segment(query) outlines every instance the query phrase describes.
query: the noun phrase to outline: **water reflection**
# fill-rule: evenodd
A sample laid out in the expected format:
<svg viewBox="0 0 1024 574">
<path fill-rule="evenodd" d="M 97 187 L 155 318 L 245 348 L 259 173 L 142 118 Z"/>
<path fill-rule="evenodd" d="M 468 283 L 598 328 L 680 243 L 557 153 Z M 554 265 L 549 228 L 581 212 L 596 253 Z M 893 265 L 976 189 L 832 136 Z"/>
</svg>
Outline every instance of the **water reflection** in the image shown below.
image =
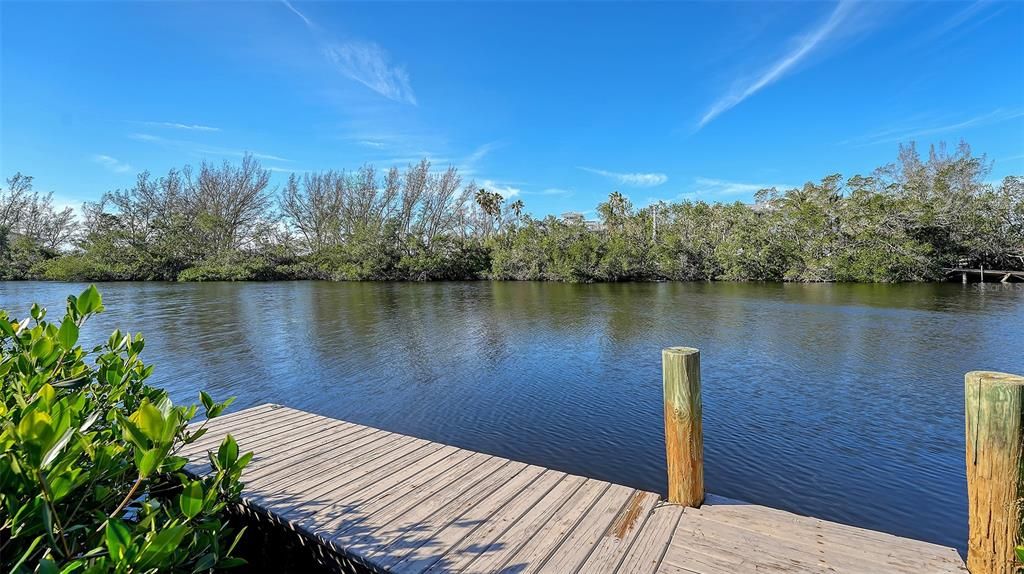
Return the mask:
<svg viewBox="0 0 1024 574">
<path fill-rule="evenodd" d="M 109 310 L 84 335 L 104 336 L 116 326 L 147 334 L 147 360 L 158 365 L 153 382 L 168 386 L 176 400 L 191 400 L 201 387 L 220 397 L 237 395 L 239 407 L 270 401 L 532 463 L 658 491 L 664 491 L 659 350 L 680 343 L 703 349 L 707 485 L 710 491 L 825 518 L 961 547 L 966 533 L 962 375 L 973 368 L 1024 372 L 1024 287 L 1017 285 L 825 285 L 690 283 L 573 285 L 533 283 L 456 283 L 402 284 L 297 282 L 259 284 L 109 284 L 101 286 Z M 36 299 L 58 312 L 65 295 L 83 286 L 47 283 L 0 283 L 0 304 L 23 311 Z"/>
</svg>

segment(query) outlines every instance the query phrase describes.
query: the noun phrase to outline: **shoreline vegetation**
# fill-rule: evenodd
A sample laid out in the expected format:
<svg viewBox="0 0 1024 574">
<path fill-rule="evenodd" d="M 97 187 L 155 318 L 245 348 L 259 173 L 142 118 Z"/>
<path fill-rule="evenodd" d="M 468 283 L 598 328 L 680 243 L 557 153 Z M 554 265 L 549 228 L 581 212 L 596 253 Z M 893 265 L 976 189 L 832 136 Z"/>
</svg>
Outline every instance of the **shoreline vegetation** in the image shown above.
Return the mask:
<svg viewBox="0 0 1024 574">
<path fill-rule="evenodd" d="M 81 341 L 80 332 L 86 322 L 105 309 L 100 294 L 92 284 L 78 296 L 68 296 L 65 314 L 48 322 L 46 308 L 33 304 L 26 316 L 17 318 L 0 308 L 0 470 L 0 506 L 5 513 L 0 525 L 0 566 L 11 574 L 62 573 L 204 572 L 246 564 L 234 551 L 246 529 L 236 510 L 243 487 L 240 477 L 254 453 L 240 453 L 238 444 L 230 434 L 214 442 L 197 443 L 208 430 L 207 423 L 221 415 L 234 399 L 216 403 L 206 392 L 199 392 L 200 404 L 174 405 L 165 390 L 147 384 L 155 366 L 143 364 L 141 354 L 146 343 L 141 333 L 133 335 L 115 330 L 106 341 Z M 181 454 L 191 444 L 205 444 L 209 461 Z"/>
<path fill-rule="evenodd" d="M 964 266 L 1024 270 L 1024 176 L 1009 176 L 997 183 L 986 182 L 992 164 L 963 142 L 950 152 L 945 145 L 932 146 L 924 158 L 913 143 L 901 146 L 896 161 L 863 176 L 830 175 L 796 189 L 761 189 L 752 204 L 680 200 L 656 202 L 640 209 L 617 190 L 597 206 L 594 220 L 576 212 L 537 219 L 526 213 L 524 202 L 465 182 L 454 166 L 438 171 L 427 161 L 382 172 L 370 164 L 353 171 L 325 171 L 291 175 L 284 187 L 270 187 L 270 173 L 250 154 L 239 161 L 172 169 L 160 178 L 143 171 L 132 187 L 108 192 L 97 202 L 83 204 L 81 218 L 70 208 L 56 210 L 51 195 L 32 191 L 32 177 L 15 173 L 0 192 L 0 280 L 38 279 L 76 281 L 158 280 L 197 281 L 228 280 L 539 280 L 577 282 L 692 280 L 825 282 L 902 282 L 943 280 L 943 268 Z"/>
</svg>

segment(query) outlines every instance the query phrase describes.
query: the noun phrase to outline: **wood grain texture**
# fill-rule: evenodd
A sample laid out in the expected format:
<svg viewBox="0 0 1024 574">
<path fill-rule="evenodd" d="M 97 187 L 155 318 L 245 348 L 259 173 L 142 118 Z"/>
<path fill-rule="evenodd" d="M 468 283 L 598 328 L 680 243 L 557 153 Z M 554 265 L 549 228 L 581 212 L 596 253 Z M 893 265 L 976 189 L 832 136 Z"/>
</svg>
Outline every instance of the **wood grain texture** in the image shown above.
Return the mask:
<svg viewBox="0 0 1024 574">
<path fill-rule="evenodd" d="M 700 355 L 697 349 L 685 347 L 673 347 L 662 350 L 664 400 L 665 435 L 668 477 L 668 498 L 669 502 L 695 507 L 700 505 L 704 498 L 702 413 L 700 367 Z"/>
<path fill-rule="evenodd" d="M 1024 496 L 1022 469 L 1024 450 L 1024 429 L 1021 424 L 1024 413 L 1024 377 L 999 372 L 975 371 L 965 375 L 966 441 L 966 454 L 969 510 L 968 567 L 973 574 L 1011 574 L 1018 569 L 1013 547 L 1020 543 L 1022 524 L 1021 501 Z"/>
<path fill-rule="evenodd" d="M 708 495 L 699 509 L 661 502 L 659 495 L 622 486 L 274 405 L 224 415 L 188 452 L 198 457 L 230 433 L 257 453 L 243 475 L 245 508 L 272 516 L 275 522 L 321 543 L 321 549 L 374 572 L 478 574 L 544 572 L 575 574 L 687 574 L 749 572 L 894 572 L 965 572 L 962 559 L 951 549 Z M 209 468 L 200 457 L 189 471 L 208 472 Z"/>
</svg>

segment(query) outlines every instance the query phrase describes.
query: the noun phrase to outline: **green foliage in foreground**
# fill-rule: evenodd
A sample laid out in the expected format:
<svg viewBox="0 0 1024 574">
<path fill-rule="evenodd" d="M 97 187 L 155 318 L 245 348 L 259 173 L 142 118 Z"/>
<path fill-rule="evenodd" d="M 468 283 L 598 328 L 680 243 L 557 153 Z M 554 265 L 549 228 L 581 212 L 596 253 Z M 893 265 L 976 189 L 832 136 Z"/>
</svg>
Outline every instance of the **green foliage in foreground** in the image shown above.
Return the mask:
<svg viewBox="0 0 1024 574">
<path fill-rule="evenodd" d="M 637 209 L 626 196 L 616 191 L 597 207 L 597 220 L 585 221 L 582 215 L 536 219 L 524 213 L 523 201 L 506 202 L 498 193 L 462 183 L 455 167 L 439 173 L 427 162 L 382 174 L 369 165 L 351 173 L 330 171 L 291 177 L 283 191 L 269 190 L 270 173 L 249 155 L 238 165 L 202 165 L 196 174 L 187 166 L 156 179 L 143 172 L 132 188 L 107 193 L 100 202 L 85 205 L 85 220 L 80 226 L 64 212 L 63 218 L 38 199 L 38 222 L 2 216 L 31 198 L 31 179 L 17 174 L 0 193 L 0 279 L 229 281 L 295 279 L 362 280 L 545 280 L 570 282 L 672 280 L 901 282 L 942 280 L 942 269 L 964 265 L 994 269 L 1024 269 L 1024 177 L 1010 176 L 998 183 L 986 181 L 992 165 L 963 143 L 951 153 L 940 145 L 923 157 L 913 144 L 901 147 L 897 161 L 863 176 L 842 177 L 837 173 L 792 189 L 761 189 L 754 204 L 699 201 L 661 201 Z"/>
<path fill-rule="evenodd" d="M 173 406 L 164 391 L 144 384 L 154 369 L 140 360 L 144 339 L 115 331 L 104 344 L 89 348 L 78 343 L 82 323 L 103 309 L 101 298 L 94 286 L 79 295 L 69 297 L 65 316 L 55 323 L 46 321 L 46 310 L 34 305 L 29 316 L 18 320 L 0 310 L 0 425 L 0 566 L 9 572 L 192 572 L 229 567 L 243 562 L 231 554 L 243 531 L 233 532 L 226 519 L 225 506 L 238 499 L 241 489 L 239 475 L 253 454 L 239 455 L 237 443 L 229 435 L 209 458 L 212 469 L 205 478 L 195 479 L 182 471 L 188 460 L 178 455 L 179 449 L 203 436 L 204 429 L 187 430 L 187 423 L 197 414 L 198 406 Z M 207 419 L 218 416 L 230 402 L 216 403 L 203 392 L 200 397 Z"/>
</svg>

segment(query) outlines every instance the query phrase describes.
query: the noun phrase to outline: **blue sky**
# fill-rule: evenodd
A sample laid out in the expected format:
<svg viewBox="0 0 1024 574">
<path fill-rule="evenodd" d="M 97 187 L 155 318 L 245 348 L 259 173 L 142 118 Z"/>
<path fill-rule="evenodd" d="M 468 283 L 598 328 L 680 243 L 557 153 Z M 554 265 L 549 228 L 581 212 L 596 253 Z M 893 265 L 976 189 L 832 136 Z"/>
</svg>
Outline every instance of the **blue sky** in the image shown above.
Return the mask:
<svg viewBox="0 0 1024 574">
<path fill-rule="evenodd" d="M 135 2 L 0 3 L 0 122 L 0 172 L 6 177 L 18 170 L 36 176 L 37 189 L 54 191 L 60 203 L 76 204 L 131 183 L 139 170 L 161 173 L 186 163 L 237 158 L 248 149 L 273 170 L 278 185 L 293 171 L 403 165 L 425 156 L 439 166 L 454 164 L 480 185 L 523 200 L 534 215 L 589 209 L 616 188 L 642 206 L 656 199 L 749 200 L 759 187 L 796 185 L 832 173 L 865 173 L 895 158 L 898 142 L 967 141 L 995 162 L 991 180 L 1024 171 L 1024 2 L 908 3 L 803 2 L 797 3 L 334 3 L 286 2 L 215 3 Z"/>
</svg>

